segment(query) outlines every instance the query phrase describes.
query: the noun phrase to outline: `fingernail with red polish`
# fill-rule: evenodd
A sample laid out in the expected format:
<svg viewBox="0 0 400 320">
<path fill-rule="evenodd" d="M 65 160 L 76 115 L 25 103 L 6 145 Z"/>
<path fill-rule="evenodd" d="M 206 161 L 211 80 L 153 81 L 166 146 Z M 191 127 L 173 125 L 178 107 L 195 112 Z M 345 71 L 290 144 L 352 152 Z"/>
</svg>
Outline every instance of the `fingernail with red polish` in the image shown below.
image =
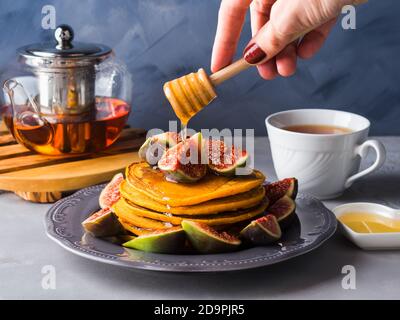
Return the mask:
<svg viewBox="0 0 400 320">
<path fill-rule="evenodd" d="M 252 64 L 257 64 L 259 63 L 267 57 L 266 53 L 255 43 L 254 43 L 250 45 L 244 50 L 243 56 L 247 63 Z"/>
</svg>

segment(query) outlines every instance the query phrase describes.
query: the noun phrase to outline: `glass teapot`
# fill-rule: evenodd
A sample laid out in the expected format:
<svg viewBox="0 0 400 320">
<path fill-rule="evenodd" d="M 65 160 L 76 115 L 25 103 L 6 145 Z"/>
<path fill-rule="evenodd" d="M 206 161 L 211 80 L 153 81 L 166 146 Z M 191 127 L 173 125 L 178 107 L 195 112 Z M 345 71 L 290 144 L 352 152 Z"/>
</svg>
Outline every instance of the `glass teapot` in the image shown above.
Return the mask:
<svg viewBox="0 0 400 320">
<path fill-rule="evenodd" d="M 2 107 L 1 113 L 6 124 L 11 133 L 19 143 L 30 149 L 43 154 L 54 155 L 91 153 L 101 151 L 115 142 L 118 138 L 129 117 L 131 92 L 132 83 L 130 75 L 125 65 L 115 59 L 112 49 L 106 46 L 97 44 L 73 42 L 74 34 L 72 28 L 66 25 L 60 25 L 55 31 L 55 43 L 41 43 L 28 45 L 18 49 L 19 61 L 23 71 L 23 76 L 13 77 L 4 82 L 5 103 Z"/>
</svg>

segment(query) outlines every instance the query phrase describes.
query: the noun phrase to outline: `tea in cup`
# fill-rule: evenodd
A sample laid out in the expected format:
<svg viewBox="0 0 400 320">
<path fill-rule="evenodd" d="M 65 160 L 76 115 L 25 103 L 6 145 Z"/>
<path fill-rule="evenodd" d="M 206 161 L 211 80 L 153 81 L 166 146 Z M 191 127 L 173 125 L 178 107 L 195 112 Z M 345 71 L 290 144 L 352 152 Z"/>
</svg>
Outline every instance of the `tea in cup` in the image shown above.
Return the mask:
<svg viewBox="0 0 400 320">
<path fill-rule="evenodd" d="M 296 177 L 299 181 L 300 190 L 313 195 L 321 199 L 331 199 L 339 196 L 357 180 L 366 175 L 379 169 L 384 163 L 386 156 L 386 152 L 382 143 L 377 140 L 368 139 L 370 124 L 369 120 L 359 115 L 347 112 L 327 109 L 300 109 L 276 113 L 267 117 L 266 124 L 271 148 L 274 167 L 279 179 L 290 177 Z M 373 165 L 360 172 L 361 159 L 366 157 L 369 149 L 374 149 L 376 153 L 376 158 Z"/>
</svg>

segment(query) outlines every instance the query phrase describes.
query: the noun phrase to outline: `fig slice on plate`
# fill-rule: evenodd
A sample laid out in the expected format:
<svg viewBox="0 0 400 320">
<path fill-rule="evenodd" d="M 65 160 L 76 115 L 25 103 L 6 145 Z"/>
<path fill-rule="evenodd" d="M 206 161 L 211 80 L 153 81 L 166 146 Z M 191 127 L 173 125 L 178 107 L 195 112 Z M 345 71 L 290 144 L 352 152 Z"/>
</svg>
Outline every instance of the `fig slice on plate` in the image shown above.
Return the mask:
<svg viewBox="0 0 400 320">
<path fill-rule="evenodd" d="M 271 204 L 272 204 L 285 195 L 286 195 L 295 200 L 298 190 L 298 182 L 296 178 L 287 178 L 282 180 L 267 184 L 264 186 L 266 191 L 266 195 L 269 199 Z"/>
<path fill-rule="evenodd" d="M 174 182 L 196 182 L 205 176 L 207 172 L 207 165 L 201 163 L 201 158 L 203 146 L 203 141 L 201 133 L 196 133 L 195 135 L 171 148 L 167 150 L 158 162 L 158 168 L 166 174 L 166 178 Z"/>
<path fill-rule="evenodd" d="M 86 232 L 92 233 L 95 237 L 108 237 L 112 236 L 121 235 L 125 233 L 124 229 L 113 212 L 109 208 L 105 208 L 100 210 L 89 216 L 86 220 L 81 223 Z"/>
<path fill-rule="evenodd" d="M 123 174 L 121 173 L 117 173 L 112 179 L 105 187 L 102 191 L 99 197 L 99 204 L 102 209 L 111 208 L 113 204 L 117 202 L 118 201 L 120 197 L 120 193 L 119 189 L 120 185 L 124 179 Z"/>
<path fill-rule="evenodd" d="M 206 224 L 187 220 L 183 220 L 182 223 L 182 227 L 186 234 L 190 242 L 195 249 L 199 252 L 204 254 L 221 253 L 226 252 L 230 252 L 238 249 L 241 244 L 240 239 L 225 232 L 219 232 L 212 228 Z"/>
<path fill-rule="evenodd" d="M 274 215 L 281 226 L 281 227 L 285 227 L 288 226 L 293 219 L 295 215 L 296 205 L 295 201 L 293 199 L 286 195 L 283 196 L 283 197 L 278 200 L 266 210 L 268 213 Z"/>
<path fill-rule="evenodd" d="M 104 237 L 102 239 L 111 243 L 121 245 L 126 242 L 131 240 L 135 238 L 137 236 L 133 236 L 131 235 L 126 234 L 124 235 L 120 235 Z"/>
<path fill-rule="evenodd" d="M 151 165 L 156 165 L 157 163 L 163 155 L 165 151 L 172 147 L 176 145 L 180 142 L 180 136 L 175 132 L 166 132 L 161 134 L 155 135 L 146 139 L 146 140 L 139 150 L 138 153 L 140 159 L 147 162 Z"/>
<path fill-rule="evenodd" d="M 236 174 L 236 169 L 245 166 L 248 158 L 248 153 L 238 147 L 233 146 L 227 146 L 222 140 L 212 139 L 208 139 L 208 152 L 209 168 L 214 172 L 221 175 L 232 176 Z"/>
<path fill-rule="evenodd" d="M 256 245 L 267 245 L 277 241 L 281 238 L 281 230 L 278 222 L 275 216 L 271 214 L 267 215 L 253 221 L 242 230 L 240 234 L 243 238 L 247 240 Z"/>
<path fill-rule="evenodd" d="M 147 252 L 158 253 L 177 253 L 181 251 L 185 247 L 185 243 L 186 239 L 185 233 L 181 227 L 175 227 L 163 230 L 158 230 L 145 235 L 139 236 L 127 242 L 123 243 L 124 247 L 135 249 Z"/>
</svg>

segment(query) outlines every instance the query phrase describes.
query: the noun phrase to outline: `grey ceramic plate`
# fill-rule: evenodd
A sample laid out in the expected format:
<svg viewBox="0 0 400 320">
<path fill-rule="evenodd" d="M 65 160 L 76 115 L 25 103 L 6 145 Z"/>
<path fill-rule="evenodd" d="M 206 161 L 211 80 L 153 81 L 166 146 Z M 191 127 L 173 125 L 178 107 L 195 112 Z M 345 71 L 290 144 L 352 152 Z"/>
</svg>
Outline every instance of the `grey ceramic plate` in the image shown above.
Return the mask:
<svg viewBox="0 0 400 320">
<path fill-rule="evenodd" d="M 278 263 L 311 251 L 319 246 L 335 232 L 337 223 L 334 214 L 325 207 L 319 200 L 301 193 L 296 200 L 298 220 L 285 232 L 279 244 L 269 246 L 246 249 L 233 253 L 202 255 L 176 255 L 147 253 L 122 247 L 84 233 L 81 223 L 91 213 L 99 209 L 98 197 L 104 185 L 100 185 L 81 190 L 72 195 L 57 202 L 47 213 L 45 223 L 48 236 L 69 251 L 86 258 L 123 267 L 161 271 L 180 272 L 219 272 L 254 268 Z"/>
</svg>

